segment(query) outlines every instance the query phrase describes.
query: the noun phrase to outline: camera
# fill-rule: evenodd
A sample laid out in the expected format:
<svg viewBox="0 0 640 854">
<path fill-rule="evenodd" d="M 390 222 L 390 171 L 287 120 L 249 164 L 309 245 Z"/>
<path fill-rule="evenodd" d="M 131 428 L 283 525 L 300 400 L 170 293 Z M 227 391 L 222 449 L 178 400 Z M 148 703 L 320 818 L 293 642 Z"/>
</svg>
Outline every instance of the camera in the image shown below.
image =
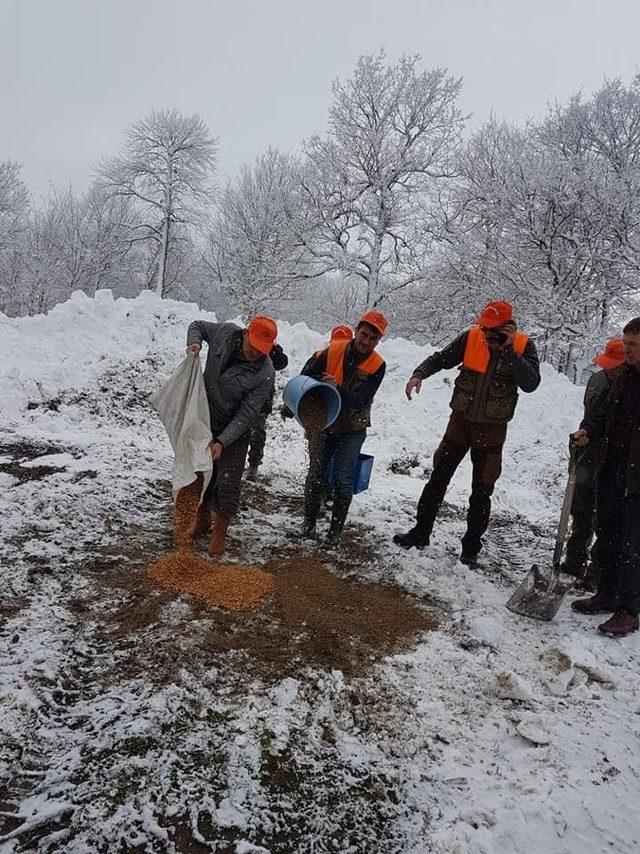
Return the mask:
<svg viewBox="0 0 640 854">
<path fill-rule="evenodd" d="M 504 345 L 508 338 L 507 334 L 501 331 L 493 332 L 488 336 L 490 341 L 500 346 Z"/>
</svg>

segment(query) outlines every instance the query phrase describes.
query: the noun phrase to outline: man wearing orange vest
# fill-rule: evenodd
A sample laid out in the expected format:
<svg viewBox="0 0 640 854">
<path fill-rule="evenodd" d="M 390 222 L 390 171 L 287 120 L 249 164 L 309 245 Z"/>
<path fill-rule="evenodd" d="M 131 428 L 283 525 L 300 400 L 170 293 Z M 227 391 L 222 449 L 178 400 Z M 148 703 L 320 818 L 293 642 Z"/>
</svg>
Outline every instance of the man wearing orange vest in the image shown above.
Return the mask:
<svg viewBox="0 0 640 854">
<path fill-rule="evenodd" d="M 326 430 L 309 436 L 310 466 L 305 485 L 305 515 L 302 537 L 315 538 L 317 517 L 325 490 L 329 463 L 334 457 L 334 493 L 332 518 L 325 546 L 336 547 L 339 543 L 353 494 L 353 481 L 359 454 L 369 426 L 372 401 L 384 376 L 386 364 L 374 349 L 388 328 L 387 320 L 380 312 L 373 310 L 363 314 L 351 341 L 345 335 L 332 338 L 331 344 L 304 365 L 302 374 L 333 384 L 340 392 L 342 407 L 338 419 Z"/>
<path fill-rule="evenodd" d="M 532 393 L 540 383 L 539 361 L 533 342 L 516 328 L 510 303 L 495 300 L 485 306 L 477 319 L 475 326 L 466 331 L 440 352 L 434 353 L 416 368 L 406 387 L 406 395 L 411 401 L 413 392 L 419 393 L 423 380 L 442 370 L 459 366 L 460 372 L 455 381 L 451 403 L 452 413 L 444 436 L 434 455 L 433 472 L 419 499 L 416 525 L 406 533 L 393 536 L 394 543 L 406 548 L 422 548 L 428 545 L 434 522 L 450 480 L 465 455 L 470 451 L 473 466 L 472 487 L 467 518 L 467 529 L 462 541 L 461 562 L 470 565 L 474 564 L 482 547 L 482 537 L 487 528 L 491 509 L 491 496 L 501 472 L 502 450 L 507 435 L 507 425 L 515 411 L 519 390 Z"/>
</svg>

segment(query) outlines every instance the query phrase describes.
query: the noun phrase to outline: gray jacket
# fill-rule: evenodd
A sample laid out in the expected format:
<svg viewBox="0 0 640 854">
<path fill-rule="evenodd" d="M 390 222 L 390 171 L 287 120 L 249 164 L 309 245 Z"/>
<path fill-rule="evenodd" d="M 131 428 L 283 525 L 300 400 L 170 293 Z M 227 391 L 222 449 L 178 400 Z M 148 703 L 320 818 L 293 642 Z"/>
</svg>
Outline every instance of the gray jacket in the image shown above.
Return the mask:
<svg viewBox="0 0 640 854">
<path fill-rule="evenodd" d="M 271 360 L 265 357 L 255 362 L 248 362 L 241 358 L 222 373 L 221 372 L 233 350 L 240 327 L 227 323 L 214 323 L 198 320 L 189 325 L 187 337 L 187 346 L 205 341 L 208 345 L 208 352 L 204 375 L 204 379 L 210 411 L 212 433 L 225 448 L 249 431 L 267 399 L 272 393 L 275 381 L 275 371 Z"/>
</svg>

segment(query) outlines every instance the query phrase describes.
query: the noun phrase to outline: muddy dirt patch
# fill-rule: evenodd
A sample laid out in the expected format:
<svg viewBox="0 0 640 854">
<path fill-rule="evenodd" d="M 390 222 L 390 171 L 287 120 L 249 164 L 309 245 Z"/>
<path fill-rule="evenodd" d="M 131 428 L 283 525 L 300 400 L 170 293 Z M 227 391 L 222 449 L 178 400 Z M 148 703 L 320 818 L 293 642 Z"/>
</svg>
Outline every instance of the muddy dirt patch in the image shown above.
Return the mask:
<svg viewBox="0 0 640 854">
<path fill-rule="evenodd" d="M 120 605 L 103 614 L 89 603 L 73 602 L 76 615 L 99 620 L 104 641 L 128 652 L 119 667 L 126 677 L 142 676 L 163 682 L 173 677 L 187 659 L 206 668 L 235 666 L 242 675 L 278 680 L 287 675 L 299 675 L 310 667 L 326 670 L 339 669 L 346 674 L 359 673 L 386 655 L 412 648 L 423 633 L 437 628 L 439 612 L 435 604 L 411 597 L 393 585 L 372 583 L 341 577 L 319 558 L 301 551 L 297 554 L 275 555 L 263 567 L 275 580 L 275 589 L 254 609 L 237 613 L 210 606 L 193 596 L 173 594 L 147 578 L 144 565 L 135 566 L 113 563 L 104 567 L 103 581 L 119 589 Z"/>
</svg>

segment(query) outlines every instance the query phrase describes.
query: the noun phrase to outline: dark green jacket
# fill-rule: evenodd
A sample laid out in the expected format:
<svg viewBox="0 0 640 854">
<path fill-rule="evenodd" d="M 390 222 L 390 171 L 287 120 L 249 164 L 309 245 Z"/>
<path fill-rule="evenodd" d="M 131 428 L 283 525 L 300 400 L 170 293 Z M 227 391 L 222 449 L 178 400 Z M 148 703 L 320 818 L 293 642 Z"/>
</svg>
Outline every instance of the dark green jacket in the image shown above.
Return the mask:
<svg viewBox="0 0 640 854">
<path fill-rule="evenodd" d="M 529 338 L 522 356 L 515 352 L 512 347 L 492 352 L 486 373 L 473 372 L 462 365 L 468 336 L 467 330 L 442 350 L 431 355 L 414 370 L 413 376 L 425 379 L 441 370 L 459 367 L 460 372 L 455 381 L 454 391 L 450 405 L 453 410 L 460 413 L 465 419 L 474 423 L 507 423 L 513 417 L 518 399 L 518 389 L 532 393 L 540 383 L 539 362 L 535 346 Z"/>
</svg>

